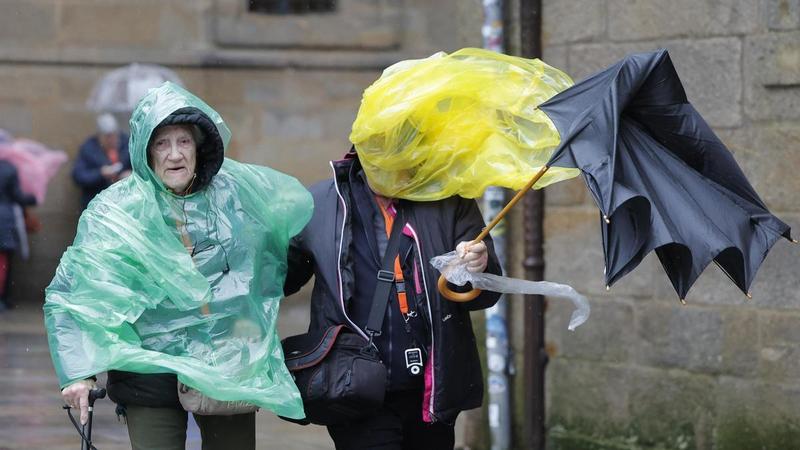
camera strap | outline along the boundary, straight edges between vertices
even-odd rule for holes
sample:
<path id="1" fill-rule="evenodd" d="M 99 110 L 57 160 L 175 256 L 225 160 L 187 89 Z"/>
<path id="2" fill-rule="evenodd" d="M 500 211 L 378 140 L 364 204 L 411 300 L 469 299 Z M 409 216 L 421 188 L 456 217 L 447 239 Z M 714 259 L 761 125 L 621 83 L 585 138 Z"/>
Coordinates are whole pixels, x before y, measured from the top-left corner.
<path id="1" fill-rule="evenodd" d="M 377 273 L 377 282 L 367 323 L 365 329 L 369 337 L 371 344 L 373 336 L 380 336 L 391 289 L 395 281 L 394 261 L 399 251 L 399 247 L 402 236 L 401 230 L 405 225 L 401 217 L 396 217 L 394 221 L 388 243 L 381 264 L 381 268 Z"/>

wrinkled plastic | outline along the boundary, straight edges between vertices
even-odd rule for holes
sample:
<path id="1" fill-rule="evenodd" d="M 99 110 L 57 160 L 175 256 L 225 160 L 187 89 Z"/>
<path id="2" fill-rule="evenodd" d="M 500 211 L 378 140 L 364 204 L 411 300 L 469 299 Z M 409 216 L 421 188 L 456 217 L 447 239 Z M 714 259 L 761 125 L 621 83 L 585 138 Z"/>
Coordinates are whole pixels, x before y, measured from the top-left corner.
<path id="1" fill-rule="evenodd" d="M 520 190 L 549 159 L 559 142 L 559 134 L 550 119 L 536 108 L 539 104 L 572 85 L 572 81 L 566 74 L 540 61 L 509 56 L 481 49 L 466 48 L 449 55 L 440 52 L 426 59 L 402 61 L 386 69 L 380 78 L 366 90 L 350 136 L 373 190 L 385 196 L 420 201 L 437 200 L 457 195 L 467 198 L 479 197 L 488 186 L 500 186 Z M 551 168 L 534 187 L 539 188 L 577 176 L 580 172 L 574 169 Z"/>
<path id="2" fill-rule="evenodd" d="M 227 147 L 231 134 L 219 115 L 201 100 L 177 86 L 169 83 L 149 92 L 132 116 L 130 145 L 133 175 L 99 193 L 81 216 L 74 244 L 68 248 L 46 293 L 45 318 L 52 358 L 61 386 L 110 369 L 144 373 L 175 372 L 180 381 L 217 400 L 243 400 L 291 418 L 304 418 L 301 399 L 284 362 L 276 325 L 285 276 L 288 241 L 305 226 L 314 208 L 310 195 L 296 179 L 270 169 L 227 160 L 207 188 L 182 198 L 169 193 L 146 163 L 146 145 L 155 126 L 174 110 L 187 106 L 197 107 L 213 119 Z M 177 228 L 186 222 L 186 243 Z M 185 245 L 193 250 L 193 259 Z"/>
<path id="3" fill-rule="evenodd" d="M 0 130 L 0 159 L 9 161 L 17 168 L 21 190 L 35 196 L 39 205 L 44 203 L 48 184 L 68 158 L 64 151 L 50 149 L 43 144 L 29 139 L 13 139 L 11 135 Z"/>
<path id="4" fill-rule="evenodd" d="M 575 308 L 571 316 L 568 328 L 572 332 L 587 320 L 590 314 L 590 306 L 588 300 L 571 286 L 567 285 L 544 281 L 537 282 L 500 276 L 486 273 L 473 273 L 468 271 L 462 259 L 454 251 L 432 258 L 430 262 L 432 266 L 441 272 L 450 283 L 460 286 L 470 283 L 475 288 L 509 294 L 521 294 L 542 295 L 567 299 L 571 301 Z"/>

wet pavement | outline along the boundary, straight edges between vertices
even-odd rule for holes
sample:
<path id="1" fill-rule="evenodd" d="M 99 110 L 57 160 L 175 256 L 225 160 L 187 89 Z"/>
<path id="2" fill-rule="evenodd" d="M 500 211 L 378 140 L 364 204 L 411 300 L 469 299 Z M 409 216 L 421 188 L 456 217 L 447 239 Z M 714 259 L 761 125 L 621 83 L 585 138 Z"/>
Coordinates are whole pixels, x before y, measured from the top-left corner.
<path id="1" fill-rule="evenodd" d="M 57 381 L 53 370 L 43 326 L 40 305 L 29 305 L 0 313 L 0 449 L 40 449 L 55 450 L 80 448 L 80 440 L 63 409 Z M 333 445 L 324 428 L 316 426 L 303 427 L 280 420 L 272 413 L 262 411 L 257 414 L 257 449 L 307 450 L 332 449 Z M 129 449 L 126 426 L 116 418 L 113 403 L 106 399 L 97 401 L 94 414 L 93 441 L 98 450 Z M 282 305 L 279 326 L 281 336 L 301 333 L 306 329 L 308 309 L 307 303 L 288 300 Z M 187 440 L 187 449 L 200 449 L 200 439 L 196 425 L 190 425 Z M 104 378 L 100 377 L 100 384 L 104 386 Z"/>

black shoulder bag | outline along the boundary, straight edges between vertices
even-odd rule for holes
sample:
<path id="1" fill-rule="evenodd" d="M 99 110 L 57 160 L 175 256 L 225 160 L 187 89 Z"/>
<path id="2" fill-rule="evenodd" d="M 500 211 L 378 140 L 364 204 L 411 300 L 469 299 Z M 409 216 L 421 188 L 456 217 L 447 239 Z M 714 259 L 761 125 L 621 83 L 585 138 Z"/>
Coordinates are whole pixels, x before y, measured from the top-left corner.
<path id="1" fill-rule="evenodd" d="M 326 329 L 285 338 L 282 342 L 286 365 L 293 376 L 302 398 L 306 416 L 304 420 L 287 420 L 303 424 L 333 425 L 350 422 L 370 414 L 382 406 L 386 387 L 387 371 L 372 340 L 374 336 L 380 335 L 391 288 L 395 278 L 393 268 L 395 256 L 398 252 L 403 221 L 398 218 L 394 223 L 381 267 L 377 274 L 377 283 L 366 327 L 367 339 L 345 325 L 337 325 Z"/>

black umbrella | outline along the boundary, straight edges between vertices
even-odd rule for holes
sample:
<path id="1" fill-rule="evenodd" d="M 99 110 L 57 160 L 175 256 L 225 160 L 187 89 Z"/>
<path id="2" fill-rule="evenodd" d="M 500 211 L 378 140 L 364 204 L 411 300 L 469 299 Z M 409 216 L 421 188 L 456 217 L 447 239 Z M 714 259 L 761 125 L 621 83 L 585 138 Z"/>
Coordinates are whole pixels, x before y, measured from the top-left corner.
<path id="1" fill-rule="evenodd" d="M 554 121 L 562 140 L 547 166 L 573 167 L 581 170 L 587 185 L 602 213 L 601 224 L 606 267 L 605 276 L 609 286 L 636 267 L 651 250 L 655 251 L 681 300 L 708 264 L 713 260 L 746 295 L 758 269 L 773 244 L 781 236 L 791 240 L 790 227 L 769 212 L 736 163 L 732 155 L 689 102 L 667 51 L 634 54 L 562 92 L 539 107 Z"/>

